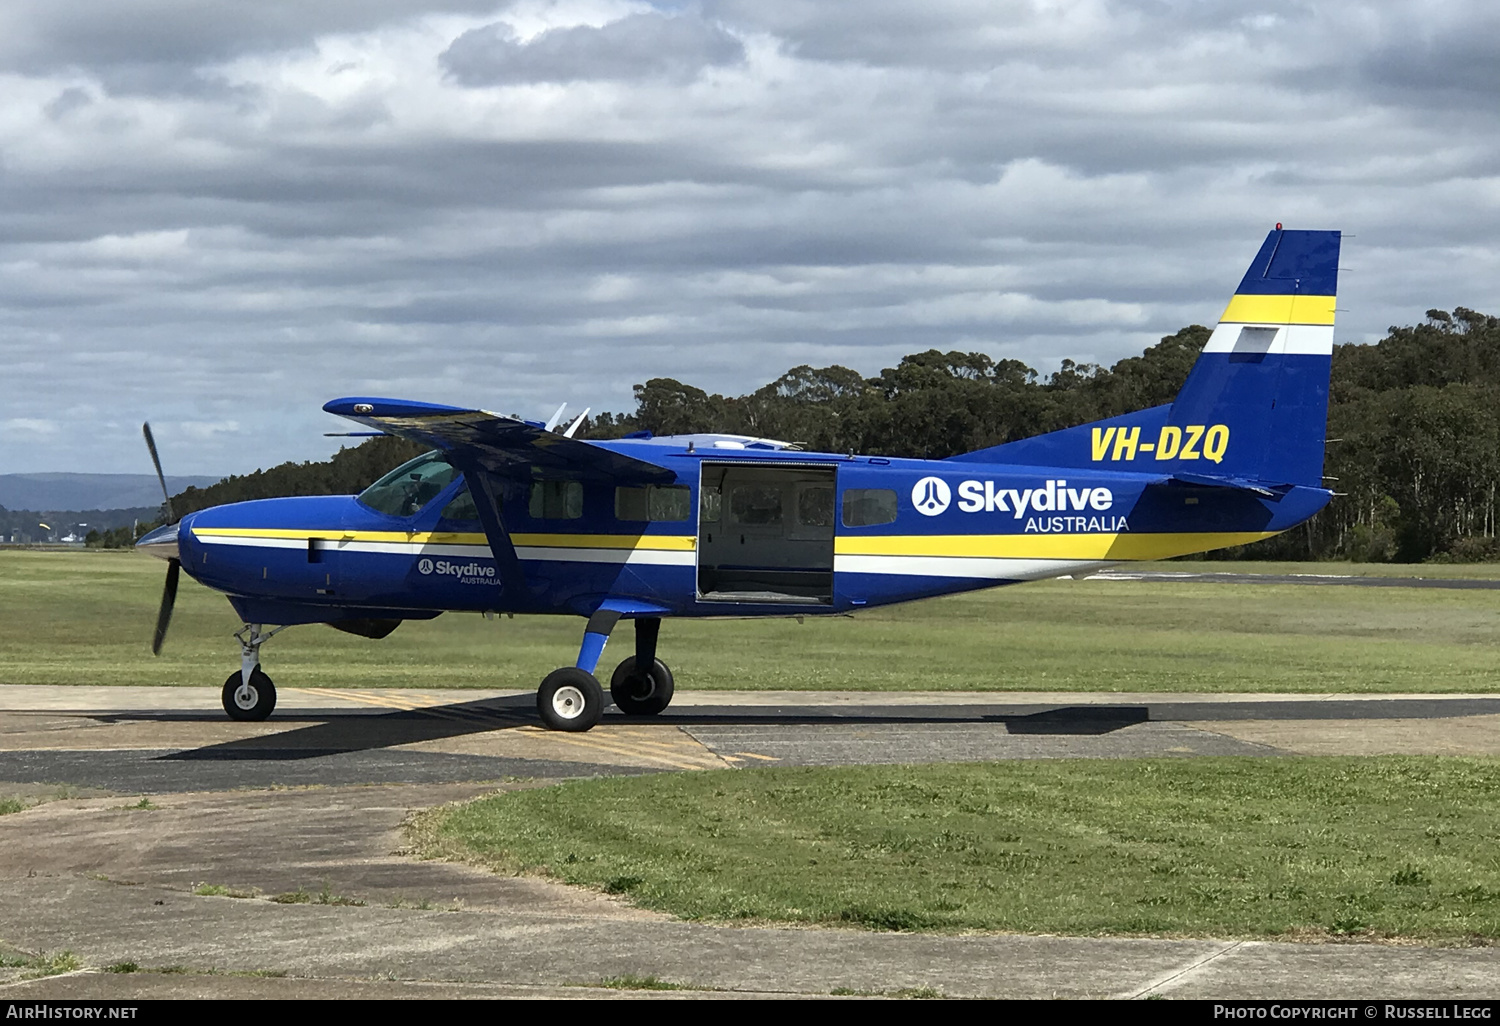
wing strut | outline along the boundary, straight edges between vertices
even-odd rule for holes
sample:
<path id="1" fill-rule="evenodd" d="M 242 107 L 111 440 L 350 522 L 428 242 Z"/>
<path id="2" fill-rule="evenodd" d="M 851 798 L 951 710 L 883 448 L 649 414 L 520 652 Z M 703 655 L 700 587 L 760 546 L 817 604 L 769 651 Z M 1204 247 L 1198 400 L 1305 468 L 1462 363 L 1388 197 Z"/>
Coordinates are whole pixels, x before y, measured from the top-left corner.
<path id="1" fill-rule="evenodd" d="M 513 601 L 520 599 L 527 594 L 527 582 L 513 543 L 500 515 L 501 503 L 490 477 L 480 468 L 465 466 L 462 473 L 473 498 L 502 582 L 505 596 Z"/>

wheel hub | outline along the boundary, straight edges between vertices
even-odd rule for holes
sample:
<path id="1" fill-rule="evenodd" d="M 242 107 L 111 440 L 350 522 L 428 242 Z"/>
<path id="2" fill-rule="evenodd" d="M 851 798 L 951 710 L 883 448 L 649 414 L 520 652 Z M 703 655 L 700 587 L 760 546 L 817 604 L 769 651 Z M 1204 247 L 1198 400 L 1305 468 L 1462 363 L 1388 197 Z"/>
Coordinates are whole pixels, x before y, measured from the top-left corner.
<path id="1" fill-rule="evenodd" d="M 585 699 L 582 691 L 578 688 L 570 685 L 557 688 L 552 697 L 552 709 L 560 718 L 569 719 L 575 719 L 584 711 Z"/>
<path id="2" fill-rule="evenodd" d="M 234 693 L 234 700 L 239 708 L 246 710 L 252 710 L 258 702 L 258 690 L 247 684 L 242 684 Z"/>
<path id="3" fill-rule="evenodd" d="M 656 684 L 651 675 L 638 673 L 632 675 L 629 680 L 630 687 L 629 692 L 632 697 L 638 700 L 644 700 L 652 697 L 656 690 Z"/>

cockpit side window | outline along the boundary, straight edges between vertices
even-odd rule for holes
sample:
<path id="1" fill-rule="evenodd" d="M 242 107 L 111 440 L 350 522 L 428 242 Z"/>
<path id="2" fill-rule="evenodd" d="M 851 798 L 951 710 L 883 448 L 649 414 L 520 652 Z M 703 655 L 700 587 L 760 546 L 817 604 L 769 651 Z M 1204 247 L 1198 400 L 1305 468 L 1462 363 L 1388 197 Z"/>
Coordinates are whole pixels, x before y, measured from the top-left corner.
<path id="1" fill-rule="evenodd" d="M 450 464 L 441 452 L 431 452 L 402 465 L 366 488 L 358 497 L 359 502 L 381 513 L 402 518 L 413 516 L 439 495 L 462 473 Z"/>
<path id="2" fill-rule="evenodd" d="M 468 487 L 464 486 L 445 507 L 440 515 L 442 519 L 451 521 L 472 522 L 477 522 L 479 518 L 476 504 Z"/>

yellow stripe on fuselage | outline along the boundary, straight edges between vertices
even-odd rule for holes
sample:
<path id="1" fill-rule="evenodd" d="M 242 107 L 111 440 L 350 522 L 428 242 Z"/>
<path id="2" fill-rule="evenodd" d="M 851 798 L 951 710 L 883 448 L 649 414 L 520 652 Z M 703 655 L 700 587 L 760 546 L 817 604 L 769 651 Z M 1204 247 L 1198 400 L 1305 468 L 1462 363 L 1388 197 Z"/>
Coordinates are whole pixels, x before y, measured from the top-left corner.
<path id="1" fill-rule="evenodd" d="M 610 535 L 538 534 L 513 534 L 512 539 L 517 546 L 564 548 L 642 549 L 680 551 L 693 551 L 696 546 L 696 538 L 691 535 Z"/>
<path id="2" fill-rule="evenodd" d="M 285 539 L 313 539 L 332 542 L 359 542 L 488 546 L 488 538 L 482 533 L 435 532 L 346 531 L 309 529 L 232 528 L 193 528 L 193 534 L 202 537 Z M 596 535 L 574 534 L 512 534 L 512 542 L 518 546 L 564 548 L 633 549 L 693 551 L 697 539 L 690 535 Z"/>
<path id="3" fill-rule="evenodd" d="M 1236 294 L 1230 301 L 1220 321 L 1238 323 L 1333 325 L 1335 318 L 1335 296 L 1257 295 Z"/>
<path id="4" fill-rule="evenodd" d="M 1101 560 L 1147 560 L 1249 543 L 1271 537 L 1280 532 L 1234 532 L 1225 533 L 1118 533 L 912 536 L 859 537 L 841 536 L 835 539 L 836 555 L 974 557 L 1016 559 Z"/>
<path id="5" fill-rule="evenodd" d="M 1280 532 L 1160 533 L 1099 533 L 1061 534 L 998 534 L 887 536 L 839 535 L 833 540 L 836 556 L 900 556 L 1107 561 L 1149 560 L 1249 543 L 1271 537 Z M 315 539 L 336 542 L 489 546 L 485 535 L 476 533 L 351 531 L 345 532 L 258 528 L 195 528 L 193 533 L 206 537 L 261 539 Z M 516 546 L 526 548 L 669 551 L 692 552 L 697 539 L 690 535 L 642 535 L 516 534 L 511 537 Z"/>

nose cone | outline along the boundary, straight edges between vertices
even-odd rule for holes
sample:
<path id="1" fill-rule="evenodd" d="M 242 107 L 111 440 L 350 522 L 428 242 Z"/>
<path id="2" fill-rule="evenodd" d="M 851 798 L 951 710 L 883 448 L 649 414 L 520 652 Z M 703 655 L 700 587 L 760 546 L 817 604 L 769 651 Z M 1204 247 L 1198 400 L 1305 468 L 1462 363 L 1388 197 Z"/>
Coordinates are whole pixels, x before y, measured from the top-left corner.
<path id="1" fill-rule="evenodd" d="M 180 523 L 174 523 L 157 528 L 138 540 L 134 548 L 164 560 L 180 559 L 179 550 L 179 533 Z"/>

